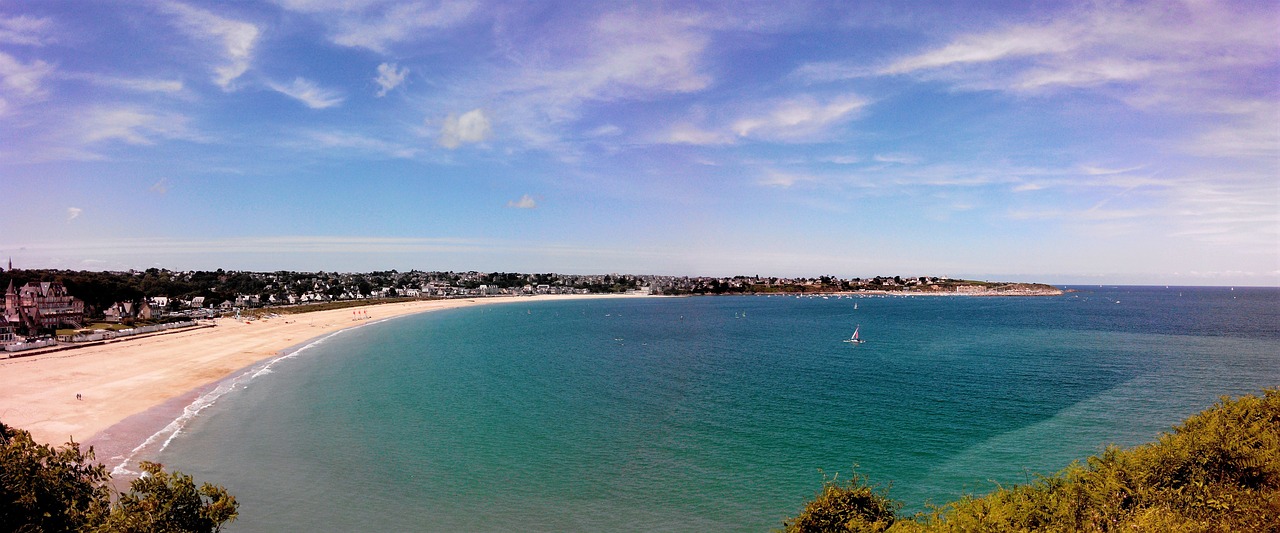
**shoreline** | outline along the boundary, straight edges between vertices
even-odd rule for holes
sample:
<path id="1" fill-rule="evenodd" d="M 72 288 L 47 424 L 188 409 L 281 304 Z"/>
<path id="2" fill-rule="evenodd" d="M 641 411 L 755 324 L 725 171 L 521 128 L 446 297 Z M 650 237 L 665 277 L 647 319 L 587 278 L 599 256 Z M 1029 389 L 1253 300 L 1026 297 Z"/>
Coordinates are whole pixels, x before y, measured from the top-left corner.
<path id="1" fill-rule="evenodd" d="M 291 357 L 340 332 L 405 316 L 478 305 L 565 300 L 646 297 L 631 295 L 543 295 L 533 296 L 432 300 L 375 305 L 359 309 L 368 312 L 370 319 L 353 320 L 351 308 L 279 316 L 247 323 L 224 318 L 217 321 L 217 327 L 175 331 L 169 334 L 0 361 L 0 422 L 30 431 L 36 441 L 58 446 L 72 439 L 86 447 L 94 445 L 98 461 L 105 464 L 123 458 L 126 462 L 147 452 L 146 448 L 172 423 L 203 408 L 202 399 L 225 387 L 205 404 L 233 389 L 236 381 L 283 358 Z"/>

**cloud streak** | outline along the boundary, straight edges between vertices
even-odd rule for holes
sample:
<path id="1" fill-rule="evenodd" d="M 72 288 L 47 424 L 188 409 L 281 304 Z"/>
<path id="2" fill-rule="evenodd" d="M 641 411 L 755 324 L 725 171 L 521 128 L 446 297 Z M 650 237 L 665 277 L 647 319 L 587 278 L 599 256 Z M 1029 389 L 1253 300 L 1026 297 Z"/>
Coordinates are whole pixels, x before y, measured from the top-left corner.
<path id="1" fill-rule="evenodd" d="M 267 83 L 271 89 L 297 100 L 312 109 L 325 109 L 342 104 L 345 99 L 338 91 L 323 88 L 311 81 L 301 77 L 296 77 L 289 85 L 273 82 Z"/>
<path id="2" fill-rule="evenodd" d="M 0 44 L 8 44 L 28 46 L 43 46 L 53 41 L 48 35 L 52 25 L 51 19 L 42 17 L 34 17 L 26 15 L 12 16 L 0 15 Z"/>
<path id="3" fill-rule="evenodd" d="M 963 88 L 992 89 L 1023 93 L 1068 88 L 1087 88 L 1108 85 L 1126 86 L 1134 102 L 1166 99 L 1193 90 L 1213 91 L 1228 87 L 1235 76 L 1274 62 L 1275 43 L 1274 12 L 1231 4 L 1211 2 L 1172 3 L 1147 6 L 1104 4 L 1068 11 L 1048 22 L 1013 25 L 990 31 L 960 35 L 946 45 L 892 61 L 877 73 L 884 75 L 914 74 L 951 81 Z M 1207 85 L 1198 88 L 1186 81 L 1194 76 Z"/>
<path id="4" fill-rule="evenodd" d="M 189 119 L 183 115 L 172 113 L 155 114 L 135 107 L 98 107 L 86 111 L 79 124 L 77 130 L 81 141 L 89 144 L 117 140 L 134 145 L 153 145 L 159 139 L 178 139 L 194 141 L 205 141 L 188 127 Z"/>
<path id="5" fill-rule="evenodd" d="M 385 6 L 378 3 L 366 10 L 371 12 L 354 15 L 347 9 L 334 13 L 336 31 L 332 38 L 334 43 L 344 46 L 368 49 L 380 53 L 387 53 L 391 46 L 418 36 L 427 31 L 447 28 L 466 21 L 477 9 L 478 4 L 472 1 L 444 0 L 437 2 L 422 2 L 392 3 Z M 330 5 L 316 10 L 324 12 L 334 12 Z"/>
<path id="6" fill-rule="evenodd" d="M 159 4 L 160 8 L 174 16 L 176 25 L 189 36 L 211 42 L 222 63 L 213 67 L 213 82 L 221 88 L 228 91 L 236 88 L 234 82 L 247 71 L 252 61 L 254 48 L 261 33 L 258 27 L 250 23 L 225 18 L 204 10 L 192 7 L 178 2 L 166 1 Z"/>

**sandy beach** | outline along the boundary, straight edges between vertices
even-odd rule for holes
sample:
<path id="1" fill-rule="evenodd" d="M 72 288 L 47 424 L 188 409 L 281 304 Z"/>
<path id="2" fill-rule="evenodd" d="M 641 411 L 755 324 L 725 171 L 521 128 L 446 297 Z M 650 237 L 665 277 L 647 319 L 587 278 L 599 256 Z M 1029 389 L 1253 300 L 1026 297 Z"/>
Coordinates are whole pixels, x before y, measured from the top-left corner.
<path id="1" fill-rule="evenodd" d="M 544 296 L 419 301 L 354 308 L 367 313 L 368 320 L 353 320 L 353 308 L 281 316 L 247 323 L 227 318 L 216 320 L 216 327 L 201 328 L 22 358 L 0 359 L 0 422 L 30 431 L 37 441 L 61 445 L 69 439 L 101 445 L 103 439 L 94 437 L 124 420 L 189 397 L 193 398 L 201 387 L 207 387 L 252 364 L 277 356 L 281 351 L 335 331 L 403 315 L 475 305 L 554 300 L 615 297 L 610 295 L 552 295 Z M 112 448 L 132 445 L 117 441 Z"/>

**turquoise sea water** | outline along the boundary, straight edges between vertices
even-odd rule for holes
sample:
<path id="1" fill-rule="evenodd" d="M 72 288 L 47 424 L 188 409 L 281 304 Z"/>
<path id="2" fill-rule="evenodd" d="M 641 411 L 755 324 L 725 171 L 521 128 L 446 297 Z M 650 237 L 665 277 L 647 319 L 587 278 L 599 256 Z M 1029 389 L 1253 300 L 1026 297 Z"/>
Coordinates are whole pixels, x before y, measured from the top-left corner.
<path id="1" fill-rule="evenodd" d="M 869 298 L 721 297 L 508 303 L 405 317 L 342 332 L 269 367 L 252 369 L 212 405 L 192 417 L 157 458 L 168 466 L 226 486 L 241 502 L 241 517 L 228 531 L 769 531 L 799 510 L 828 474 L 846 477 L 853 465 L 907 504 L 908 511 L 1054 471 L 1109 444 L 1140 444 L 1224 396 L 1280 386 L 1280 289 L 1094 287 L 1054 298 Z M 840 342 L 861 324 L 862 346 Z"/>

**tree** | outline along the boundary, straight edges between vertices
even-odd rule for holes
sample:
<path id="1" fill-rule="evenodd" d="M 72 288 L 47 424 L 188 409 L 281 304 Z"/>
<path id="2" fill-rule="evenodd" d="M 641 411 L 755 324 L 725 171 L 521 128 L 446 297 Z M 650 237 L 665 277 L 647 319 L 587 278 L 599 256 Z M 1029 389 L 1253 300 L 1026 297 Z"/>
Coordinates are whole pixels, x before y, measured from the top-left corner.
<path id="1" fill-rule="evenodd" d="M 112 503 L 113 494 L 108 484 L 110 477 L 104 466 L 93 461 L 93 449 L 83 453 L 75 441 L 58 448 L 34 442 L 27 431 L 0 424 L 0 530 L 23 532 L 59 531 L 130 532 L 215 532 L 237 516 L 238 503 L 224 488 L 205 483 L 197 489 L 191 477 L 178 472 L 166 473 L 159 464 L 143 462 L 144 476 L 132 482 L 129 493 L 115 493 L 116 503 Z"/>
<path id="2" fill-rule="evenodd" d="M 220 531 L 221 525 L 237 516 L 238 503 L 224 488 L 206 483 L 197 488 L 192 478 L 179 472 L 169 473 L 164 471 L 161 464 L 143 461 L 140 466 L 146 474 L 130 483 L 130 493 L 121 495 L 117 502 L 94 530 L 101 533 L 114 532 L 211 532 Z"/>
<path id="3" fill-rule="evenodd" d="M 110 491 L 105 484 L 109 477 L 102 465 L 92 464 L 93 454 L 92 449 L 82 454 L 77 443 L 71 442 L 60 448 L 34 442 L 29 432 L 9 427 L 0 422 L 0 524 L 15 531 L 67 531 L 79 529 L 86 524 L 88 516 L 110 499 Z"/>

